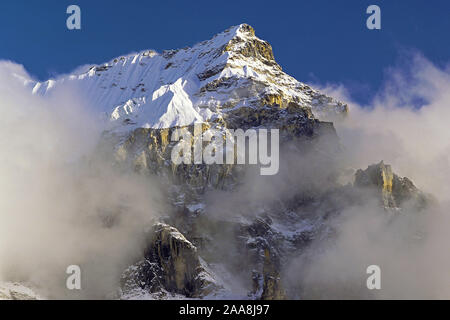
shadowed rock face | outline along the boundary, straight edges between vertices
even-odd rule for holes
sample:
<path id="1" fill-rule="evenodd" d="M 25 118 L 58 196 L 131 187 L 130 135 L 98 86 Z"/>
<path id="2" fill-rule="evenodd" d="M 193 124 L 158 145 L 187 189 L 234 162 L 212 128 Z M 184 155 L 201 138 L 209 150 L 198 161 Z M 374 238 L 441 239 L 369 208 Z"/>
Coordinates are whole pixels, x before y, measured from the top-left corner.
<path id="1" fill-rule="evenodd" d="M 286 292 L 283 265 L 291 256 L 302 252 L 311 242 L 334 237 L 333 226 L 327 222 L 328 218 L 338 214 L 347 208 L 365 201 L 361 194 L 362 189 L 371 190 L 380 200 L 380 205 L 387 209 L 399 209 L 410 203 L 419 206 L 425 206 L 428 202 L 427 196 L 414 186 L 409 179 L 399 177 L 393 173 L 391 167 L 382 162 L 356 172 L 354 185 L 335 185 L 331 190 L 312 194 L 308 197 L 294 198 L 282 204 L 278 203 L 247 222 L 235 222 L 228 241 L 235 241 L 238 248 L 234 255 L 229 257 L 239 270 L 246 273 L 253 286 L 249 285 L 248 296 L 256 299 L 277 300 L 292 297 L 293 292 Z M 204 297 L 218 292 L 221 288 L 216 277 L 199 256 L 197 247 L 176 229 L 166 224 L 156 224 L 148 234 L 148 244 L 143 259 L 129 268 L 125 272 L 122 286 L 125 296 L 137 288 L 152 293 L 164 292 L 181 294 L 186 297 Z M 223 240 L 221 236 L 215 237 L 224 227 L 225 220 L 215 219 L 206 212 L 190 222 L 195 226 L 200 218 L 216 227 L 192 227 L 195 231 L 186 230 L 186 219 L 176 224 L 190 240 L 204 237 L 210 241 L 200 247 L 211 246 L 213 251 L 218 250 L 215 257 L 226 254 L 222 251 Z M 310 227 L 303 230 L 288 229 L 295 234 L 282 234 L 279 229 L 282 224 L 286 228 L 296 224 L 302 225 L 302 220 L 307 223 L 310 218 L 315 221 Z M 208 253 L 208 248 L 201 248 L 203 256 L 213 263 L 217 263 Z M 264 220 L 261 215 L 267 215 Z"/>
<path id="2" fill-rule="evenodd" d="M 392 172 L 391 166 L 385 164 L 382 160 L 380 163 L 371 165 L 365 170 L 360 169 L 356 172 L 354 186 L 360 188 L 366 188 L 372 190 L 380 195 L 382 203 L 385 208 L 399 208 L 407 202 L 411 201 L 414 206 L 420 209 L 426 206 L 431 199 L 416 187 L 411 180 L 405 177 L 400 177 Z"/>
<path id="3" fill-rule="evenodd" d="M 283 300 L 287 298 L 281 283 L 280 270 L 280 266 L 274 261 L 274 257 L 271 257 L 270 251 L 267 248 L 264 253 L 263 280 L 263 285 L 261 297 L 262 300 Z"/>
<path id="4" fill-rule="evenodd" d="M 159 223 L 154 225 L 148 236 L 148 246 L 144 254 L 144 259 L 130 267 L 123 273 L 122 286 L 123 290 L 126 294 L 139 288 L 152 293 L 160 292 L 162 290 L 181 294 L 187 297 L 202 297 L 207 295 L 219 287 L 214 281 L 213 277 L 205 264 L 198 255 L 197 248 L 182 235 L 177 229 L 165 224 Z"/>
<path id="5" fill-rule="evenodd" d="M 358 170 L 355 175 L 355 183 L 354 183 L 356 187 L 371 188 L 375 188 L 377 192 L 381 192 L 381 200 L 384 206 L 394 208 L 398 206 L 392 194 L 393 188 L 393 180 L 394 176 L 390 165 L 385 165 L 382 160 L 379 164 L 369 166 L 366 170 Z"/>
<path id="6" fill-rule="evenodd" d="M 171 142 L 171 137 L 177 128 L 155 129 L 140 128 L 133 131 L 116 149 L 114 156 L 118 163 L 133 167 L 136 171 L 149 174 L 154 174 L 168 179 L 168 183 L 180 185 L 186 195 L 185 200 L 187 206 L 190 201 L 194 201 L 208 189 L 228 189 L 238 182 L 243 173 L 244 166 L 233 164 L 226 165 L 184 164 L 176 165 L 171 162 L 171 153 L 177 142 Z M 210 128 L 218 129 L 224 136 L 231 130 L 240 129 L 244 130 L 261 128 L 272 129 L 278 129 L 280 133 L 280 145 L 295 139 L 299 140 L 299 144 L 305 141 L 313 141 L 326 134 L 330 145 L 339 146 L 339 141 L 332 123 L 317 120 L 308 109 L 291 102 L 284 109 L 277 105 L 261 107 L 257 109 L 243 107 L 227 113 L 222 120 L 203 124 L 203 133 Z M 193 126 L 186 126 L 190 133 L 194 133 Z M 194 139 L 190 142 L 194 144 Z"/>

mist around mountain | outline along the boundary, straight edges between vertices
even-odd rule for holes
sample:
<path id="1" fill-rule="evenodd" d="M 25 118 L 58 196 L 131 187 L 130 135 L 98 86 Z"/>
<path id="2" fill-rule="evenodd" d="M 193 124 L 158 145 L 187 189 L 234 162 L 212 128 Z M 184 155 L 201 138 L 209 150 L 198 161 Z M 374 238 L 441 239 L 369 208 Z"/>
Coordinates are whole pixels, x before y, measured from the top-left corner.
<path id="1" fill-rule="evenodd" d="M 448 241 L 449 131 L 447 127 L 450 79 L 449 70 L 436 67 L 419 54 L 410 56 L 410 70 L 391 69 L 384 89 L 368 107 L 353 103 L 345 87 L 338 84 L 310 86 L 290 77 L 276 61 L 270 44 L 258 38 L 251 27 L 242 23 L 190 48 L 157 52 L 151 50 L 120 57 L 102 65 L 80 67 L 72 73 L 41 83 L 32 79 L 23 67 L 13 62 L 0 61 L 0 298 L 87 299 L 321 299 L 354 298 L 358 299 L 449 298 L 448 273 L 450 262 L 445 245 Z M 169 160 L 176 143 L 170 140 L 176 129 L 191 130 L 196 123 L 202 123 L 202 134 L 213 128 L 225 136 L 230 130 L 278 129 L 280 133 L 279 172 L 272 176 L 261 176 L 258 165 L 174 164 Z M 81 290 L 66 289 L 66 267 L 77 264 L 82 270 Z M 378 264 L 382 273 L 381 290 L 368 290 L 366 268 Z M 419 109 L 414 102 L 425 101 Z"/>

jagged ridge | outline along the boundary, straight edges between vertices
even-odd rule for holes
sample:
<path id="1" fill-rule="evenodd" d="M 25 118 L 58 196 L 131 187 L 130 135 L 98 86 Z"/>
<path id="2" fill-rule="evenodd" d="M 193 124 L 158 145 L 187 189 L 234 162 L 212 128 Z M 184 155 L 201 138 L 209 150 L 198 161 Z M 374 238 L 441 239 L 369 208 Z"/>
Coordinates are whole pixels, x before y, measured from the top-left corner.
<path id="1" fill-rule="evenodd" d="M 270 44 L 256 37 L 253 28 L 245 24 L 241 24 L 216 35 L 211 39 L 183 49 L 165 51 L 161 54 L 151 50 L 116 58 L 109 62 L 99 66 L 93 66 L 86 70 L 77 70 L 71 75 L 42 83 L 31 83 L 33 93 L 41 95 L 50 95 L 55 89 L 67 86 L 75 86 L 86 99 L 92 103 L 94 116 L 103 115 L 106 127 L 110 129 L 128 131 L 139 127 L 150 128 L 165 128 L 188 125 L 200 121 L 209 121 L 222 118 L 223 114 L 242 107 L 257 108 L 266 105 L 275 105 L 286 108 L 291 102 L 313 111 L 315 117 L 320 117 L 326 113 L 343 114 L 347 113 L 347 106 L 317 91 L 287 75 L 276 62 Z"/>

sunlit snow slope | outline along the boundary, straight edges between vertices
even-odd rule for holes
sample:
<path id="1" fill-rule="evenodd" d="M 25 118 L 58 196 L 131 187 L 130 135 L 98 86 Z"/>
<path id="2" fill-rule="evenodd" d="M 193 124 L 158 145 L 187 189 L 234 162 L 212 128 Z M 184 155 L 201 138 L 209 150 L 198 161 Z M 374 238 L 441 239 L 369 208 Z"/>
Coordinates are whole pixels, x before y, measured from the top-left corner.
<path id="1" fill-rule="evenodd" d="M 33 93 L 40 95 L 50 95 L 57 87 L 74 86 L 94 107 L 94 113 L 106 121 L 107 128 L 117 130 L 130 130 L 138 127 L 153 128 L 164 128 L 187 125 L 199 121 L 207 121 L 219 117 L 229 110 L 243 106 L 258 107 L 264 101 L 282 105 L 290 101 L 311 107 L 315 115 L 319 117 L 326 112 L 341 113 L 346 111 L 346 106 L 312 89 L 284 73 L 274 59 L 271 46 L 266 42 L 257 38 L 252 28 L 245 23 L 231 28 L 215 36 L 210 40 L 202 42 L 190 48 L 165 51 L 161 54 L 151 50 L 120 57 L 102 65 L 89 67 L 75 72 L 71 75 L 40 83 L 31 83 Z"/>

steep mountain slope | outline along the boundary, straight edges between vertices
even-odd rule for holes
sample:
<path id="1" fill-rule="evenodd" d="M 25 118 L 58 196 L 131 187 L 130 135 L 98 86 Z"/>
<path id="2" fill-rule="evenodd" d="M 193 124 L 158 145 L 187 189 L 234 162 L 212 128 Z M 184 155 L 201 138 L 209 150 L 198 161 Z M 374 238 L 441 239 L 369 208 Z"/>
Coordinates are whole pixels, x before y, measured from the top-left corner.
<path id="1" fill-rule="evenodd" d="M 102 114 L 107 121 L 108 128 L 130 130 L 138 127 L 149 128 L 165 128 L 188 125 L 200 121 L 208 121 L 222 118 L 223 114 L 241 107 L 255 108 L 265 104 L 286 106 L 291 102 L 312 108 L 315 115 L 319 117 L 326 113 L 345 113 L 347 109 L 346 105 L 322 94 L 299 82 L 286 74 L 276 62 L 270 44 L 257 38 L 253 29 L 244 23 L 216 35 L 210 40 L 182 49 L 165 51 L 161 54 L 151 50 L 116 58 L 109 62 L 99 66 L 93 66 L 86 70 L 77 70 L 74 74 L 42 83 L 28 83 L 34 93 L 40 95 L 50 95 L 55 89 L 67 86 L 75 86 L 84 97 L 94 105 L 93 115 Z"/>

